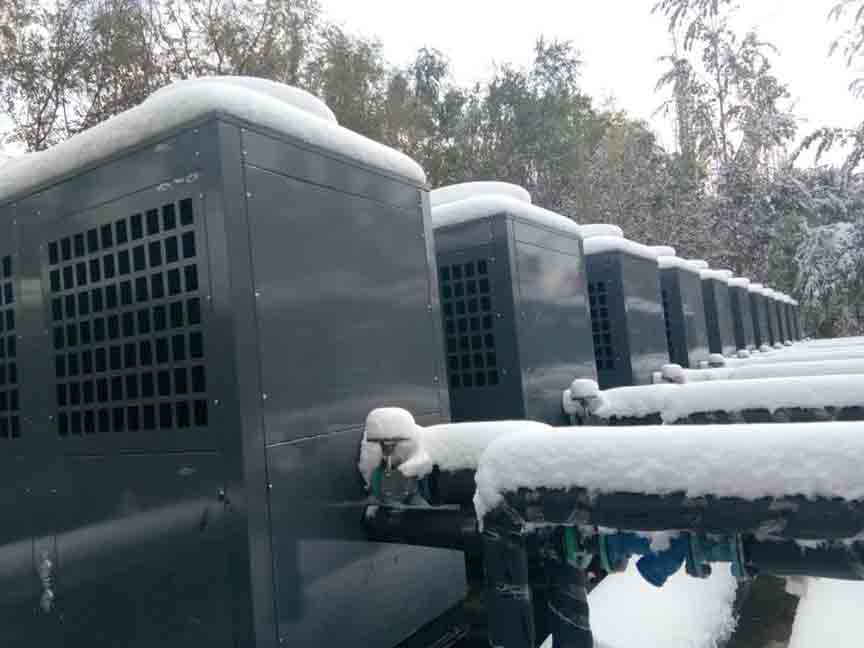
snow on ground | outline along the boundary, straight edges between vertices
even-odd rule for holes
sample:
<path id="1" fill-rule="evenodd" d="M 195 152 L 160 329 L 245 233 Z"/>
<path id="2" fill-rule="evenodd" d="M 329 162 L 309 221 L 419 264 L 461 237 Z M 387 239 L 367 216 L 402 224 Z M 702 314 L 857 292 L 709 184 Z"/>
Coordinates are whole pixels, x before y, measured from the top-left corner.
<path id="1" fill-rule="evenodd" d="M 864 422 L 832 422 L 824 423 L 687 426 L 584 427 L 533 429 L 504 435 L 490 443 L 479 460 L 475 478 L 477 486 L 474 504 L 479 519 L 503 501 L 503 494 L 523 489 L 580 487 L 590 492 L 635 492 L 651 494 L 682 492 L 693 498 L 710 494 L 754 500 L 763 497 L 840 497 L 851 501 L 864 499 L 864 472 L 860 471 L 864 450 Z"/>
<path id="2" fill-rule="evenodd" d="M 595 641 L 595 648 L 716 648 L 729 638 L 735 627 L 733 608 L 738 583 L 727 568 L 718 568 L 705 580 L 689 577 L 682 568 L 670 578 L 662 588 L 653 587 L 642 578 L 635 566 L 636 561 L 632 559 L 625 572 L 608 575 L 589 595 L 590 621 Z M 541 648 L 551 648 L 553 643 L 550 636 Z"/>
<path id="3" fill-rule="evenodd" d="M 700 412 L 738 412 L 748 409 L 765 409 L 771 412 L 781 408 L 793 408 L 846 407 L 864 405 L 864 375 L 813 375 L 692 382 L 681 384 L 657 384 L 615 388 L 600 392 L 598 400 L 591 404 L 591 414 L 606 419 L 613 417 L 645 417 L 652 414 L 659 414 L 664 422 L 671 423 Z M 864 362 L 859 370 L 864 372 Z"/>
<path id="4" fill-rule="evenodd" d="M 445 186 L 430 191 L 430 203 L 432 208 L 461 200 L 482 195 L 502 195 L 530 204 L 532 200 L 530 193 L 522 187 L 511 183 L 495 181 L 476 181 Z"/>
<path id="5" fill-rule="evenodd" d="M 435 228 L 445 227 L 490 217 L 499 214 L 508 214 L 516 218 L 544 227 L 582 236 L 580 226 L 571 219 L 540 207 L 506 195 L 479 195 L 441 205 L 432 209 L 432 221 Z"/>
<path id="6" fill-rule="evenodd" d="M 175 83 L 156 92 L 141 104 L 44 151 L 29 154 L 4 165 L 0 180 L 0 203 L 16 195 L 100 161 L 111 155 L 146 142 L 160 135 L 216 114 L 225 115 L 285 134 L 307 144 L 366 164 L 373 168 L 425 184 L 425 175 L 421 167 L 408 156 L 340 126 L 326 117 L 328 110 L 321 101 L 299 89 L 231 77 Z"/>
<path id="7" fill-rule="evenodd" d="M 683 568 L 670 578 L 662 588 L 653 587 L 642 578 L 635 566 L 636 561 L 632 559 L 625 572 L 608 576 L 589 594 L 590 620 L 595 636 L 610 648 L 715 648 L 730 637 L 735 627 L 733 608 L 738 583 L 726 566 L 718 566 L 708 579 L 696 579 L 687 575 Z"/>
<path id="8" fill-rule="evenodd" d="M 799 603 L 788 648 L 860 648 L 864 642 L 861 624 L 862 612 L 864 612 L 864 583 L 860 582 L 815 578 L 807 578 L 806 583 L 806 591 Z"/>

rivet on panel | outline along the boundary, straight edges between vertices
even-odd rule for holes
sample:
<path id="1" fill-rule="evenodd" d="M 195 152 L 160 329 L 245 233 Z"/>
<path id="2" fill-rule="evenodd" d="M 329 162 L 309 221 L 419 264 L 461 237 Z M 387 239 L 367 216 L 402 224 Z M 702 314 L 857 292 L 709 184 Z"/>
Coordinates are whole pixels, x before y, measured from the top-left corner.
<path id="1" fill-rule="evenodd" d="M 433 377 L 433 382 L 437 383 L 439 382 L 439 378 L 437 375 Z"/>
<path id="2" fill-rule="evenodd" d="M 195 153 L 195 157 L 200 157 L 200 152 L 196 151 Z"/>
<path id="3" fill-rule="evenodd" d="M 252 196 L 252 194 L 248 192 L 247 192 L 246 196 L 247 198 L 251 198 Z"/>
<path id="4" fill-rule="evenodd" d="M 254 295 L 256 298 L 260 298 L 261 294 L 260 291 L 256 290 L 254 294 Z"/>
<path id="5" fill-rule="evenodd" d="M 221 405 L 221 401 L 218 399 L 214 399 L 213 403 L 215 407 L 216 406 L 220 406 Z"/>
<path id="6" fill-rule="evenodd" d="M 261 396 L 262 400 L 268 400 L 269 396 L 267 393 L 262 393 Z"/>

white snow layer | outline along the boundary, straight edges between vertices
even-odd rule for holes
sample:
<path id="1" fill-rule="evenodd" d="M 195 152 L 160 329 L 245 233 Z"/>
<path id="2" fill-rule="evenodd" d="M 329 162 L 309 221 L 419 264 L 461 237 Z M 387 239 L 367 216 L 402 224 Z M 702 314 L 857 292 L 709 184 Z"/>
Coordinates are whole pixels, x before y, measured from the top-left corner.
<path id="1" fill-rule="evenodd" d="M 581 236 L 580 226 L 571 219 L 546 209 L 503 195 L 481 195 L 445 204 L 431 210 L 433 227 L 439 228 L 486 218 L 499 214 L 505 213 L 522 220 L 541 226 Z"/>
<path id="2" fill-rule="evenodd" d="M 410 440 L 399 445 L 397 455 L 401 463 L 400 469 L 406 476 L 423 476 L 429 474 L 435 466 L 447 472 L 476 468 L 478 459 L 489 444 L 496 439 L 514 432 L 539 431 L 548 428 L 545 424 L 527 421 L 505 421 L 444 424 L 422 427 L 416 424 L 411 414 L 398 408 L 380 408 L 371 412 L 367 418 L 359 465 L 359 470 L 368 484 L 374 470 L 380 465 L 382 454 L 380 446 L 369 441 L 391 438 L 406 438 Z"/>
<path id="3" fill-rule="evenodd" d="M 662 495 L 680 491 L 691 498 L 708 495 L 735 497 L 751 500 L 763 497 L 838 497 L 850 500 L 864 499 L 864 473 L 860 468 L 864 453 L 864 422 L 831 422 L 827 423 L 718 425 L 678 427 L 670 426 L 535 428 L 504 435 L 492 442 L 481 455 L 475 476 L 477 487 L 474 502 L 478 520 L 503 501 L 503 494 L 525 488 L 565 489 L 577 486 L 591 492 L 631 492 Z"/>
<path id="4" fill-rule="evenodd" d="M 776 363 L 756 362 L 728 368 L 699 370 L 682 369 L 679 379 L 672 382 L 695 382 L 721 380 L 750 380 L 760 378 L 774 378 L 804 376 L 814 376 L 856 374 L 864 374 L 864 360 L 819 360 L 800 362 Z"/>
<path id="5" fill-rule="evenodd" d="M 733 274 L 730 270 L 720 269 L 713 270 L 711 269 L 704 269 L 700 271 L 700 278 L 704 280 L 709 279 L 714 279 L 725 283 L 732 278 Z"/>
<path id="6" fill-rule="evenodd" d="M 675 268 L 684 270 L 699 274 L 701 269 L 700 266 L 692 261 L 672 255 L 662 255 L 657 258 L 659 269 Z"/>
<path id="7" fill-rule="evenodd" d="M 708 264 L 705 260 L 699 259 L 688 259 L 689 262 L 695 267 L 700 270 L 708 269 Z"/>
<path id="8" fill-rule="evenodd" d="M 660 256 L 675 257 L 676 255 L 676 251 L 674 247 L 662 245 L 649 246 Z"/>
<path id="9" fill-rule="evenodd" d="M 608 236 L 622 238 L 624 236 L 622 228 L 616 225 L 608 224 L 589 224 L 581 225 L 580 228 L 583 238 L 586 238 L 598 236 Z"/>
<path id="10" fill-rule="evenodd" d="M 430 191 L 430 203 L 432 208 L 453 202 L 481 195 L 503 195 L 530 204 L 532 200 L 530 193 L 521 186 L 510 183 L 494 181 L 475 181 L 445 186 Z"/>
<path id="11" fill-rule="evenodd" d="M 748 287 L 748 291 L 752 293 L 761 294 L 764 289 L 764 285 L 759 283 L 751 283 Z"/>
<path id="12" fill-rule="evenodd" d="M 746 288 L 750 285 L 750 280 L 746 278 L 742 277 L 734 277 L 730 279 L 727 282 L 730 287 L 735 287 Z"/>
<path id="13" fill-rule="evenodd" d="M 848 375 L 816 375 L 694 382 L 682 384 L 658 384 L 616 388 L 602 391 L 592 406 L 591 413 L 601 418 L 622 417 L 643 417 L 658 413 L 664 422 L 671 423 L 699 412 L 738 412 L 749 409 L 764 409 L 773 412 L 781 408 L 797 408 L 844 407 L 864 405 L 864 375 Z"/>
<path id="14" fill-rule="evenodd" d="M 205 84 L 224 84 L 233 85 L 257 92 L 265 94 L 325 120 L 338 123 L 335 115 L 329 107 L 319 98 L 304 90 L 282 83 L 258 77 L 230 76 L 212 76 L 177 81 L 156 91 L 149 96 L 146 102 L 163 94 L 181 90 L 185 92 L 193 92 Z"/>
<path id="15" fill-rule="evenodd" d="M 727 568 L 718 567 L 707 580 L 691 578 L 682 568 L 671 576 L 662 588 L 656 588 L 645 581 L 636 568 L 636 560 L 631 560 L 625 572 L 608 575 L 589 595 L 590 621 L 594 635 L 599 642 L 612 648 L 717 648 L 731 636 L 736 624 L 733 607 L 738 583 Z"/>
<path id="16" fill-rule="evenodd" d="M 606 235 L 597 235 L 584 238 L 584 251 L 586 255 L 613 252 L 619 252 L 652 260 L 656 260 L 660 256 L 654 248 L 622 237 Z"/>
<path id="17" fill-rule="evenodd" d="M 408 156 L 347 129 L 326 118 L 318 100 L 303 91 L 285 86 L 277 91 L 270 83 L 263 84 L 258 80 L 214 79 L 178 82 L 156 92 L 140 105 L 133 108 L 44 151 L 29 154 L 4 166 L 0 179 L 0 203 L 29 189 L 96 163 L 116 153 L 143 143 L 165 133 L 213 114 L 220 114 L 285 134 L 309 145 L 344 156 L 384 172 L 400 176 L 420 184 L 425 184 L 425 175 L 421 167 Z"/>
<path id="18" fill-rule="evenodd" d="M 799 602 L 790 639 L 789 648 L 860 648 L 862 644 L 861 615 L 864 610 L 864 583 L 860 582 L 815 578 L 807 578 L 806 583 L 806 592 Z"/>

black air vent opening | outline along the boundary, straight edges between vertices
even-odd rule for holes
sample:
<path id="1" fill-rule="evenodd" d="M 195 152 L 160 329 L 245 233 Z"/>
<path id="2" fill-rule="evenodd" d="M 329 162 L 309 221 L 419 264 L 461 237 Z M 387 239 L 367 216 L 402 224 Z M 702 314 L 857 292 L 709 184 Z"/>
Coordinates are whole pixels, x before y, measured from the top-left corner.
<path id="1" fill-rule="evenodd" d="M 193 199 L 185 198 L 115 220 L 48 243 L 48 276 L 57 408 L 57 433 L 63 438 L 209 427 L 208 386 L 203 337 L 204 296 L 200 279 L 202 241 Z"/>
<path id="2" fill-rule="evenodd" d="M 481 258 L 462 263 L 440 266 L 439 279 L 442 314 L 446 341 L 449 384 L 451 389 L 484 388 L 499 386 L 500 377 L 495 335 L 496 316 L 493 307 L 489 259 Z"/>
<path id="3" fill-rule="evenodd" d="M 602 281 L 588 283 L 589 302 L 596 364 L 597 370 L 611 370 L 615 368 L 615 360 L 611 321 L 609 309 L 609 296 L 606 283 Z"/>

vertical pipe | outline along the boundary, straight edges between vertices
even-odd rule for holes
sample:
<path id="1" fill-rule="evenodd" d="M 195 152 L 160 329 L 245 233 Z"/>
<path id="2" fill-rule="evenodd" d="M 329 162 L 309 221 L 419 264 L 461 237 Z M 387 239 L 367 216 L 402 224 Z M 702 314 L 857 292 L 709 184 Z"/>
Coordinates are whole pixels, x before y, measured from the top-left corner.
<path id="1" fill-rule="evenodd" d="M 535 634 L 534 613 L 530 580 L 530 570 L 525 536 L 511 529 L 491 526 L 487 521 L 483 536 L 489 622 L 489 641 L 492 648 L 535 648 Z"/>
<path id="2" fill-rule="evenodd" d="M 554 638 L 553 648 L 593 648 L 593 637 L 590 626 L 585 571 L 574 566 L 562 558 L 557 559 L 547 558 L 546 566 L 549 584 L 549 598 L 548 607 L 549 625 Z"/>

